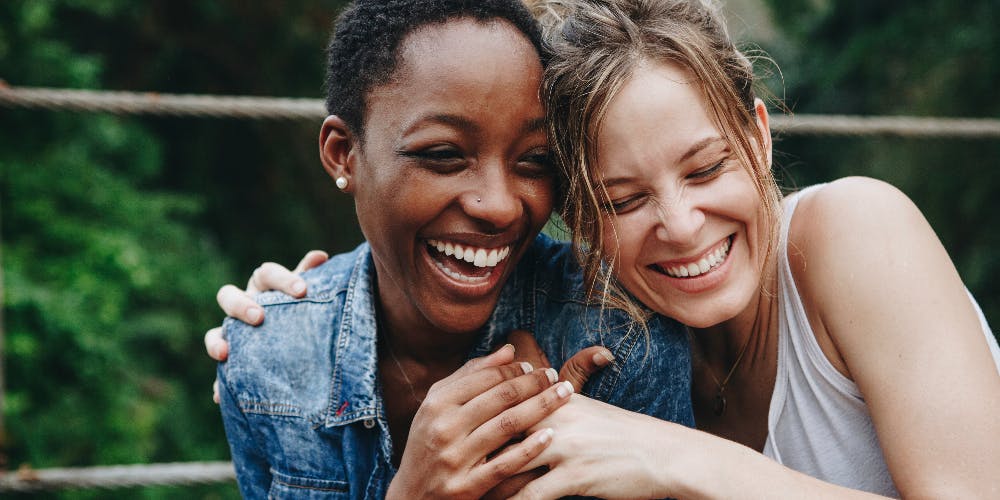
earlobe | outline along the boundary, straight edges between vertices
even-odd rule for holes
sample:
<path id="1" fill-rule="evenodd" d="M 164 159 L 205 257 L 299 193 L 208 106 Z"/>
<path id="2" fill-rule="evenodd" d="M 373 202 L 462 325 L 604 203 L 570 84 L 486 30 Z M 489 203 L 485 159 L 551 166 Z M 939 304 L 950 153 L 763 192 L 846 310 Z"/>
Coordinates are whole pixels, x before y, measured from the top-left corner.
<path id="1" fill-rule="evenodd" d="M 319 137 L 320 158 L 324 168 L 330 177 L 335 180 L 337 187 L 342 191 L 349 193 L 353 192 L 353 178 L 357 161 L 357 141 L 347 125 L 341 118 L 335 115 L 330 115 L 324 120 Z"/>

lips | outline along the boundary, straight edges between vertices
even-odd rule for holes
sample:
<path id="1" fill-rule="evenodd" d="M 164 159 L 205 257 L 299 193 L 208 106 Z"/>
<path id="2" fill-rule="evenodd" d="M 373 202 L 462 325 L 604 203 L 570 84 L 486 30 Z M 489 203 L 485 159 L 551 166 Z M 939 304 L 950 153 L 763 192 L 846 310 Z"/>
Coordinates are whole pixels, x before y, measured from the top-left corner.
<path id="1" fill-rule="evenodd" d="M 431 239 L 427 239 L 427 245 L 428 251 L 434 263 L 445 275 L 461 283 L 476 284 L 488 281 L 494 270 L 510 256 L 511 250 L 510 245 L 493 248 L 481 247 L 456 242 Z"/>
<path id="2" fill-rule="evenodd" d="M 733 236 L 731 235 L 720 242 L 697 258 L 686 261 L 673 261 L 664 263 L 654 264 L 650 267 L 668 276 L 681 279 L 688 278 L 695 278 L 711 272 L 720 267 L 725 261 L 729 254 L 731 248 Z"/>

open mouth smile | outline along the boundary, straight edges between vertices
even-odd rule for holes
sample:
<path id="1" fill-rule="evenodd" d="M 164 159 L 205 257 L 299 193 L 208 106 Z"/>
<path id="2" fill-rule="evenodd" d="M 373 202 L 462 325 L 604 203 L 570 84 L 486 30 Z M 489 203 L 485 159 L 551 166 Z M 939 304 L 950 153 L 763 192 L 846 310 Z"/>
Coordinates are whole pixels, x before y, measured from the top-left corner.
<path id="1" fill-rule="evenodd" d="M 730 235 L 704 254 L 698 259 L 686 262 L 673 262 L 661 264 L 653 264 L 650 267 L 659 272 L 673 278 L 677 278 L 681 279 L 698 277 L 711 272 L 720 267 L 726 260 L 732 245 L 733 235 Z"/>
<path id="2" fill-rule="evenodd" d="M 511 252 L 511 246 L 507 245 L 499 248 L 486 248 L 432 239 L 427 239 L 427 246 L 433 262 L 445 275 L 459 282 L 473 284 L 483 283 L 488 281 L 496 268 L 508 258 Z"/>

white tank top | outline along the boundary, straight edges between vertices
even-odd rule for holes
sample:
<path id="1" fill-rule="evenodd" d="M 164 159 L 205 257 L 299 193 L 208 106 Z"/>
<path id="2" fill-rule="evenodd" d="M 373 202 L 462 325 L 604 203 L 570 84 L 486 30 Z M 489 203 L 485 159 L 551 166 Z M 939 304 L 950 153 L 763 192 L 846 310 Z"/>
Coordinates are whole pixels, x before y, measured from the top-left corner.
<path id="1" fill-rule="evenodd" d="M 793 469 L 834 484 L 893 497 L 899 496 L 888 470 L 867 406 L 857 386 L 833 367 L 821 349 L 810 326 L 788 262 L 787 245 L 790 222 L 801 195 L 823 186 L 816 185 L 789 196 L 785 200 L 778 255 L 779 336 L 777 373 L 768 415 L 768 435 L 763 454 Z M 982 313 L 971 296 L 997 366 L 1000 371 L 1000 349 Z"/>

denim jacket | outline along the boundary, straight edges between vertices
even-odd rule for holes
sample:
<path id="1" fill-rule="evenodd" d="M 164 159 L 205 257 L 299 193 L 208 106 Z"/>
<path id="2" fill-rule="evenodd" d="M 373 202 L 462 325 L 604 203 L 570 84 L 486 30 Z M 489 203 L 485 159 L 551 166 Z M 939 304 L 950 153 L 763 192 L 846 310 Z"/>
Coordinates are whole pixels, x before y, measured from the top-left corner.
<path id="1" fill-rule="evenodd" d="M 266 311 L 266 321 L 257 328 L 228 318 L 223 329 L 231 346 L 228 361 L 219 365 L 221 409 L 241 492 L 245 498 L 383 498 L 395 471 L 391 461 L 393 447 L 384 413 L 376 355 L 376 312 L 373 260 L 367 243 L 352 252 L 336 256 L 305 275 L 309 291 L 307 297 L 298 300 L 275 291 L 257 296 Z M 686 335 L 678 323 L 658 316 L 649 322 L 649 335 L 631 325 L 625 313 L 585 304 L 581 272 L 567 245 L 539 235 L 505 285 L 496 308 L 470 358 L 484 355 L 503 343 L 511 329 L 532 331 L 554 367 L 561 366 L 569 356 L 590 345 L 603 344 L 614 353 L 615 362 L 590 378 L 581 393 L 620 407 L 687 425 L 694 425 L 690 397 L 690 358 Z"/>

